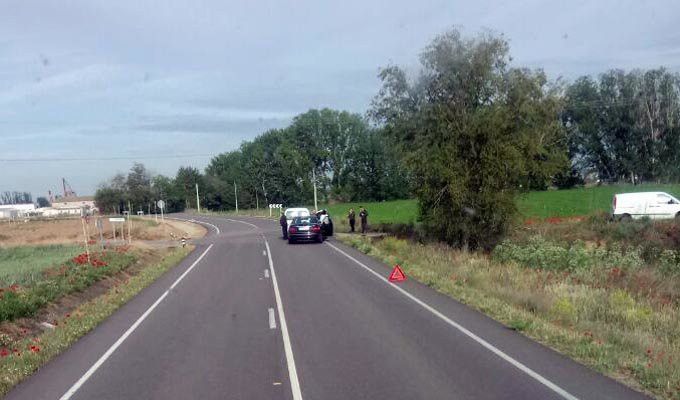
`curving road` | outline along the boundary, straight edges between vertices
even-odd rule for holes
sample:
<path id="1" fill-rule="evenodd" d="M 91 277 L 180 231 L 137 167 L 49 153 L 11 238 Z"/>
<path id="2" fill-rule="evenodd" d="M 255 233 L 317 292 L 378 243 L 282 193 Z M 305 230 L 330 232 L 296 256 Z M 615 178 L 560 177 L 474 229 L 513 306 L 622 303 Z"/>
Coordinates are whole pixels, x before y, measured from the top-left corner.
<path id="1" fill-rule="evenodd" d="M 330 239 L 325 244 L 289 245 L 281 239 L 277 222 L 252 218 L 197 217 L 179 214 L 181 219 L 195 219 L 207 225 L 212 233 L 197 242 L 197 248 L 184 262 L 155 282 L 89 334 L 13 390 L 6 399 L 183 399 L 392 399 L 642 399 L 646 397 L 584 367 L 508 329 L 477 312 L 411 280 L 395 285 L 385 280 L 390 268 Z"/>

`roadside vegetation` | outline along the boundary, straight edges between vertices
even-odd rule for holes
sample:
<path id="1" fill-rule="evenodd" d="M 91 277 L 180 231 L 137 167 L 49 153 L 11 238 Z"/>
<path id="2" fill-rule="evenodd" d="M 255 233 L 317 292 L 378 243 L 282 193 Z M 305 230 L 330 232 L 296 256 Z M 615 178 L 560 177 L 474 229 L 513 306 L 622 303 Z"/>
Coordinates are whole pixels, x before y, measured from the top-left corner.
<path id="1" fill-rule="evenodd" d="M 42 270 L 40 276 L 32 275 L 30 281 L 25 285 L 14 283 L 0 289 L 0 321 L 11 321 L 17 318 L 34 315 L 38 310 L 54 300 L 76 291 L 83 291 L 94 283 L 104 278 L 115 274 L 129 267 L 135 260 L 135 256 L 124 247 L 102 252 L 94 252 L 89 255 L 83 253 Z M 20 268 L 15 270 L 16 276 L 22 276 L 24 271 Z"/>
<path id="2" fill-rule="evenodd" d="M 476 308 L 510 327 L 610 376 L 662 398 L 680 399 L 680 227 L 673 222 L 636 221 L 626 224 L 608 222 L 606 214 L 597 214 L 583 219 L 551 219 L 526 223 L 513 230 L 509 237 L 489 253 L 463 251 L 443 244 L 423 244 L 390 236 L 369 238 L 351 235 L 340 235 L 343 241 L 389 265 L 400 264 L 408 276 Z"/>
<path id="3" fill-rule="evenodd" d="M 73 257 L 82 251 L 82 246 L 70 245 L 44 245 L 42 246 L 20 246 L 4 248 L 0 247 L 0 286 L 6 287 L 15 284 L 24 285 L 28 285 L 41 279 L 45 270 Z"/>
<path id="4" fill-rule="evenodd" d="M 122 272 L 110 275 L 106 281 L 105 290 L 102 294 L 72 308 L 64 304 L 57 308 L 63 312 L 50 322 L 54 327 L 43 332 L 31 331 L 25 327 L 28 322 L 24 319 L 23 323 L 2 323 L 4 333 L 0 333 L 0 395 L 4 395 L 15 385 L 29 376 L 41 366 L 63 351 L 109 316 L 164 273 L 179 263 L 192 249 L 187 247 L 174 249 L 164 254 L 156 252 L 144 254 L 145 265 L 133 273 Z M 125 258 L 130 258 L 130 254 L 120 253 Z M 97 270 L 102 269 L 89 266 L 85 268 Z"/>
<path id="5" fill-rule="evenodd" d="M 190 248 L 173 248 L 167 241 L 170 233 L 191 232 L 190 236 L 203 236 L 204 228 L 192 224 L 170 221 L 166 224 L 160 224 L 151 219 L 133 218 L 132 231 L 134 240 L 131 245 L 120 242 L 109 242 L 105 249 L 94 241 L 96 231 L 90 226 L 90 254 L 86 253 L 83 244 L 83 229 L 81 220 L 31 221 L 4 225 L 0 251 L 0 395 L 6 393 L 10 388 L 94 327 L 138 292 L 180 261 L 188 254 Z M 32 243 L 21 247 L 20 243 Z M 158 239 L 165 239 L 154 245 Z"/>

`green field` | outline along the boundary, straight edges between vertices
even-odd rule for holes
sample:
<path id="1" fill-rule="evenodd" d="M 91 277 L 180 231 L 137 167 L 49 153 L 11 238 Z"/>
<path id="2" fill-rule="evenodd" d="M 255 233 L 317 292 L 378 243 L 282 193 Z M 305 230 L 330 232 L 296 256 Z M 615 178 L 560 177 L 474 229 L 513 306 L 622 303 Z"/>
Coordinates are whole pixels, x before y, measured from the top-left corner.
<path id="1" fill-rule="evenodd" d="M 539 218 L 581 216 L 587 215 L 600 211 L 610 211 L 613 195 L 617 193 L 651 191 L 663 191 L 680 198 L 680 184 L 662 184 L 658 185 L 647 184 L 643 185 L 611 185 L 595 187 L 560 190 L 537 191 L 519 194 L 516 200 L 520 215 L 525 218 Z M 327 209 L 336 222 L 346 222 L 346 218 L 349 208 L 354 208 L 358 216 L 359 206 L 364 206 L 369 213 L 369 224 L 390 223 L 409 223 L 416 222 L 418 213 L 417 201 L 413 199 L 376 202 L 356 202 L 325 205 L 319 207 Z M 269 215 L 269 210 L 262 208 L 258 210 L 239 210 L 239 215 L 260 216 L 265 217 Z M 232 211 L 225 214 L 232 215 L 237 215 Z M 278 210 L 271 214 L 276 217 Z M 314 206 L 306 206 L 311 210 Z"/>
<path id="2" fill-rule="evenodd" d="M 336 221 L 345 219 L 350 208 L 354 208 L 358 221 L 359 207 L 364 206 L 369 214 L 369 223 L 373 224 L 384 223 L 408 223 L 415 222 L 418 212 L 418 206 L 416 200 L 394 200 L 396 201 L 374 202 L 367 202 L 345 203 L 323 206 Z"/>
<path id="3" fill-rule="evenodd" d="M 652 185 L 645 185 L 614 185 L 564 190 L 554 190 L 530 192 L 518 195 L 517 204 L 520 214 L 526 218 L 537 218 L 582 216 L 591 214 L 598 211 L 610 211 L 613 195 L 617 193 L 651 191 L 663 191 L 680 198 L 680 184 Z M 397 201 L 345 203 L 325 206 L 336 220 L 345 218 L 350 207 L 354 208 L 358 212 L 358 208 L 361 204 L 369 211 L 369 223 L 408 223 L 416 221 L 418 209 L 416 200 L 395 200 Z"/>
<path id="4" fill-rule="evenodd" d="M 42 271 L 51 267 L 60 265 L 82 252 L 82 247 L 73 245 L 47 245 L 45 246 L 28 246 L 0 248 L 0 285 L 7 286 L 15 283 L 25 285 L 34 281 L 40 279 Z"/>
<path id="5" fill-rule="evenodd" d="M 652 191 L 664 191 L 676 196 L 680 195 L 680 184 L 656 185 L 649 185 L 615 185 L 573 189 L 536 192 L 531 192 L 519 195 L 517 201 L 518 208 L 521 214 L 528 218 L 537 218 L 577 216 L 587 215 L 599 211 L 610 211 L 613 195 L 617 193 Z"/>

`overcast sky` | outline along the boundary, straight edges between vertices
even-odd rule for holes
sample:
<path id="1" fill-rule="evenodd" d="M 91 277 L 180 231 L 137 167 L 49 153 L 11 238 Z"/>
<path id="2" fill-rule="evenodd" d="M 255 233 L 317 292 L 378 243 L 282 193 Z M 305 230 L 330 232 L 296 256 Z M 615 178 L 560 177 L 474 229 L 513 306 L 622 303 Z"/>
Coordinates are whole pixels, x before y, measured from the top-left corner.
<path id="1" fill-rule="evenodd" d="M 544 68 L 552 78 L 596 74 L 610 68 L 664 67 L 680 71 L 680 2 L 676 0 L 633 0 L 549 1 L 527 0 L 489 1 L 447 0 L 443 1 L 365 0 L 320 1 L 128 0 L 1 0 L 0 13 L 0 190 L 32 191 L 35 197 L 59 188 L 61 176 L 67 179 L 78 194 L 92 194 L 99 183 L 118 172 L 126 172 L 134 161 L 143 162 L 152 172 L 172 175 L 181 164 L 204 168 L 212 155 L 231 150 L 269 128 L 285 126 L 293 116 L 310 108 L 330 107 L 364 113 L 378 88 L 378 68 L 391 63 L 415 67 L 420 50 L 437 34 L 457 25 L 466 35 L 489 29 L 504 34 L 510 42 L 514 65 Z"/>

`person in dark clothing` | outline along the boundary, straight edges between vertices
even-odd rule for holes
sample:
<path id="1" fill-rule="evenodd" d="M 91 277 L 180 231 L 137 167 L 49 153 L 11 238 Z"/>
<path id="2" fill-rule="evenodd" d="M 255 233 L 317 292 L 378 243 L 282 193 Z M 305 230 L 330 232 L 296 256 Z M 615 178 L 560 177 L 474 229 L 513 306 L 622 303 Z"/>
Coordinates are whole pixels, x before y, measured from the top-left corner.
<path id="1" fill-rule="evenodd" d="M 282 230 L 283 239 L 288 239 L 287 222 L 287 221 L 286 217 L 284 213 L 281 213 L 280 220 L 279 220 Z"/>
<path id="2" fill-rule="evenodd" d="M 360 211 L 359 216 L 361 223 L 361 231 L 362 235 L 366 233 L 367 228 L 367 220 L 368 214 L 366 210 L 362 207 L 360 207 Z"/>
<path id="3" fill-rule="evenodd" d="M 348 215 L 348 219 L 350 227 L 350 233 L 354 233 L 355 231 L 355 227 L 356 217 L 355 212 L 353 208 L 350 208 L 349 211 Z"/>

